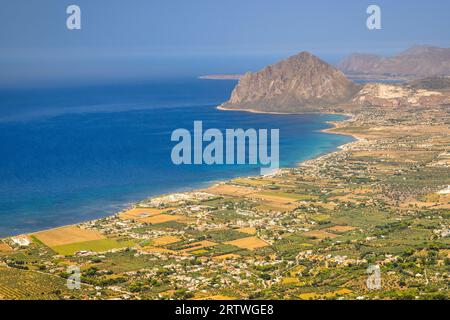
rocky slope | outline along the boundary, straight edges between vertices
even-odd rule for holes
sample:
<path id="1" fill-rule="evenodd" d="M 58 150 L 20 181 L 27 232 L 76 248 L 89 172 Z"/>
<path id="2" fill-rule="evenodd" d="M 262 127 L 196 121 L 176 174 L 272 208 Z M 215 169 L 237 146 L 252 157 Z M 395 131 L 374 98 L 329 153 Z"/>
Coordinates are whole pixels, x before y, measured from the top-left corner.
<path id="1" fill-rule="evenodd" d="M 354 54 L 347 57 L 338 64 L 338 68 L 342 71 L 348 74 L 377 74 L 382 75 L 386 74 L 395 75 L 417 77 L 443 76 L 450 75 L 450 48 L 443 48 L 428 46 L 415 46 L 395 56 L 386 58 L 374 55 L 364 54 Z"/>
<path id="2" fill-rule="evenodd" d="M 349 100 L 356 94 L 360 87 L 346 78 L 343 73 L 308 52 L 302 52 L 296 55 L 268 67 L 259 72 L 245 74 L 240 80 L 233 92 L 230 100 L 221 107 L 231 109 L 249 109 L 278 112 L 302 112 L 315 111 L 322 106 L 338 104 Z"/>
<path id="3" fill-rule="evenodd" d="M 415 88 L 411 86 L 389 85 L 376 83 L 372 83 L 364 86 L 351 101 L 362 106 L 396 107 L 416 107 L 425 106 L 430 107 L 439 105 L 450 104 L 450 98 L 448 94 L 444 94 L 441 92 Z"/>

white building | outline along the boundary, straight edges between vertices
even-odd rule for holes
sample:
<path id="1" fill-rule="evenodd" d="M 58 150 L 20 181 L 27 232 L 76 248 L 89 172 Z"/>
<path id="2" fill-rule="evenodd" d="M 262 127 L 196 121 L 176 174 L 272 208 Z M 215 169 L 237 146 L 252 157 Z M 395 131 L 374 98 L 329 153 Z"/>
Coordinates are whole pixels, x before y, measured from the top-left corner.
<path id="1" fill-rule="evenodd" d="M 24 237 L 14 237 L 10 239 L 14 242 L 12 243 L 14 243 L 21 246 L 28 246 L 32 243 L 31 242 L 28 238 Z"/>

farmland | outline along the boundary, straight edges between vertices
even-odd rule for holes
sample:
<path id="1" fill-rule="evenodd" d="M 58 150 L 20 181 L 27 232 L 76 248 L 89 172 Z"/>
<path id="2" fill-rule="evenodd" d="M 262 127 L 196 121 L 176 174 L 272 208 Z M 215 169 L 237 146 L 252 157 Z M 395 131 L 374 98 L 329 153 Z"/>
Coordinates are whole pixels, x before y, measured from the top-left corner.
<path id="1" fill-rule="evenodd" d="M 82 229 L 75 226 L 66 227 L 39 232 L 34 234 L 37 239 L 45 244 L 50 247 L 60 246 L 73 243 L 97 240 L 105 238 L 101 233 L 91 230 Z"/>
<path id="2" fill-rule="evenodd" d="M 114 249 L 126 248 L 134 245 L 133 241 L 118 241 L 114 239 L 98 239 L 100 240 L 95 240 L 83 242 L 79 242 L 58 246 L 51 247 L 53 250 L 59 254 L 69 256 L 81 251 L 104 252 Z"/>
<path id="3" fill-rule="evenodd" d="M 450 184 L 450 131 L 448 110 L 438 109 L 399 110 L 395 113 L 368 108 L 328 131 L 341 134 L 351 134 L 360 139 L 345 146 L 341 150 L 303 163 L 297 167 L 283 170 L 270 177 L 240 178 L 217 184 L 208 189 L 144 199 L 130 208 L 112 216 L 71 226 L 25 235 L 32 243 L 22 246 L 9 237 L 0 242 L 0 298 L 7 299 L 176 299 L 290 299 L 300 300 L 333 299 L 449 299 L 450 233 L 450 199 L 447 191 Z M 78 266 L 81 271 L 82 290 L 65 290 L 68 266 Z M 378 265 L 381 275 L 381 288 L 367 287 L 368 269 Z"/>
<path id="4" fill-rule="evenodd" d="M 65 280 L 58 277 L 32 272 L 16 269 L 8 269 L 0 266 L 0 277 L 1 281 L 0 286 L 0 299 L 27 300 L 52 300 L 61 299 L 65 295 L 68 297 L 81 292 L 72 292 L 67 289 L 66 282 Z"/>

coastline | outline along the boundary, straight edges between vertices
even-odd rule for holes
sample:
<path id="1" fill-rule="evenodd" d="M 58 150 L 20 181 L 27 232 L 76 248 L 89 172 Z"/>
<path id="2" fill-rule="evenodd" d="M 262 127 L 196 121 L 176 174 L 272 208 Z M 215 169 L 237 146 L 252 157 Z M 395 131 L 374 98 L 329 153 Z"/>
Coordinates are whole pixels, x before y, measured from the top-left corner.
<path id="1" fill-rule="evenodd" d="M 351 137 L 356 140 L 342 144 L 338 146 L 337 150 L 326 152 L 315 157 L 311 159 L 302 161 L 296 163 L 297 166 L 309 165 L 315 161 L 319 161 L 325 157 L 333 156 L 333 155 L 346 150 L 355 144 L 364 141 L 364 139 L 354 134 L 336 131 L 332 130 L 339 130 L 340 127 L 347 122 L 353 121 L 356 115 L 349 113 L 342 113 L 336 112 L 332 113 L 329 112 L 321 114 L 332 114 L 345 116 L 349 117 L 340 121 L 327 121 L 326 123 L 331 125 L 331 127 L 319 131 L 327 134 L 331 134 L 347 136 Z M 288 115 L 305 114 L 303 113 L 282 113 L 262 111 L 253 109 L 235 109 L 227 108 L 222 105 L 217 107 L 218 110 L 227 111 L 234 111 L 254 113 L 261 114 Z"/>
<path id="2" fill-rule="evenodd" d="M 340 121 L 336 121 L 336 123 L 341 123 L 348 120 L 353 120 L 353 119 L 355 115 L 350 113 L 332 112 L 309 112 L 303 113 L 305 112 L 278 112 L 264 111 L 253 109 L 231 108 L 227 108 L 222 105 L 220 105 L 215 108 L 218 110 L 225 111 L 229 111 L 244 112 L 260 114 L 286 115 L 292 115 L 313 114 L 330 114 L 346 116 L 350 118 L 351 119 L 347 119 Z M 330 121 L 326 122 L 335 125 L 334 121 Z M 328 129 L 324 129 L 324 130 L 335 129 L 333 128 L 329 128 Z"/>
<path id="3" fill-rule="evenodd" d="M 285 115 L 296 114 L 294 113 L 288 113 L 276 112 L 272 112 L 262 111 L 254 109 L 232 109 L 224 107 L 222 106 L 224 105 L 219 105 L 221 106 L 216 107 L 217 110 L 226 111 L 246 112 L 250 113 L 261 114 L 266 114 L 281 115 Z"/>
<path id="4" fill-rule="evenodd" d="M 192 187 L 181 193 L 166 192 L 163 196 L 143 197 L 128 210 L 66 228 L 62 227 L 15 238 L 4 239 L 0 254 L 5 262 L 1 273 L 18 280 L 25 275 L 45 277 L 44 287 L 53 281 L 52 274 L 60 275 L 61 289 L 64 293 L 67 261 L 74 265 L 99 268 L 97 274 L 85 278 L 86 284 L 104 284 L 100 298 L 91 287 L 84 286 L 79 298 L 89 293 L 92 299 L 141 299 L 182 298 L 174 295 L 178 287 L 189 288 L 191 297 L 201 300 L 216 300 L 226 296 L 235 299 L 251 299 L 261 285 L 260 277 L 254 277 L 260 266 L 267 266 L 267 273 L 274 281 L 264 282 L 267 288 L 283 289 L 283 296 L 271 292 L 267 297 L 276 300 L 286 298 L 297 300 L 323 299 L 324 292 L 334 296 L 337 291 L 344 299 L 392 299 L 400 281 L 418 284 L 414 265 L 387 287 L 387 293 L 380 297 L 380 292 L 371 293 L 361 286 L 365 271 L 372 261 L 366 259 L 360 246 L 380 248 L 375 263 L 385 263 L 386 272 L 399 270 L 390 262 L 417 246 L 418 234 L 421 238 L 420 251 L 437 253 L 439 258 L 447 256 L 448 224 L 435 224 L 430 229 L 429 211 L 435 213 L 434 222 L 446 221 L 449 203 L 447 168 L 450 164 L 448 118 L 443 108 L 432 117 L 443 121 L 426 126 L 414 116 L 407 119 L 407 124 L 393 128 L 389 119 L 395 122 L 408 116 L 409 111 L 380 118 L 375 109 L 354 113 L 354 117 L 321 117 L 320 126 L 315 126 L 315 132 L 332 133 L 336 136 L 321 135 L 323 139 L 333 141 L 315 149 L 297 167 L 294 156 L 275 176 L 267 177 L 240 172 L 233 177 L 210 181 L 213 186 Z M 326 276 L 317 280 L 316 273 L 304 273 L 308 284 L 292 291 L 287 290 L 300 281 L 297 272 L 307 266 L 322 270 L 325 262 L 332 262 L 328 270 L 345 272 L 349 277 L 343 287 L 341 277 Z M 240 274 L 238 281 L 215 286 L 212 281 L 204 287 L 204 274 L 211 281 L 225 272 Z M 138 291 L 133 290 L 135 284 L 156 276 L 168 286 L 162 287 L 151 284 Z M 396 192 L 400 178 L 408 188 L 405 197 L 399 201 Z M 425 173 L 429 176 L 428 185 L 411 188 Z M 422 282 L 418 289 L 433 298 L 435 291 Z M 437 272 L 445 274 L 445 265 L 436 261 L 431 267 Z M 439 287 L 448 288 L 444 277 L 431 280 Z M 395 226 L 389 233 L 379 234 L 377 230 L 386 226 Z M 292 127 L 305 123 L 293 116 Z M 122 279 L 119 283 L 110 283 L 110 275 Z M 431 140 L 433 148 L 423 144 L 424 138 Z M 6 282 L 6 287 L 16 287 L 21 283 Z M 24 254 L 33 258 L 23 263 L 21 258 Z M 271 122 L 275 117 L 265 116 L 264 123 Z M 338 138 L 337 134 L 350 136 L 358 139 Z M 405 173 L 400 177 L 392 174 L 401 170 Z M 418 172 L 411 163 L 420 164 Z M 65 296 L 55 296 L 70 299 L 71 291 Z M 302 145 L 297 143 L 292 146 L 298 150 Z M 293 134 L 294 142 L 302 137 Z M 239 279 L 247 280 L 244 287 Z M 423 110 L 422 115 L 431 111 Z"/>
<path id="5" fill-rule="evenodd" d="M 321 113 L 324 114 L 335 114 L 350 117 L 339 121 L 327 121 L 326 123 L 331 125 L 332 127 L 320 130 L 320 132 L 330 134 L 343 135 L 353 137 L 356 141 L 348 142 L 338 146 L 337 148 L 321 154 L 317 155 L 310 159 L 304 160 L 296 163 L 297 167 L 310 164 L 314 161 L 320 161 L 322 158 L 331 156 L 344 150 L 353 144 L 360 141 L 361 139 L 354 135 L 340 132 L 332 132 L 331 130 L 339 129 L 339 126 L 348 121 L 352 120 L 354 116 L 353 114 L 339 113 Z M 129 204 L 120 211 L 111 214 L 107 214 L 103 217 L 99 218 L 83 220 L 75 223 L 42 229 L 33 232 L 7 236 L 0 239 L 5 239 L 14 237 L 31 236 L 41 232 L 60 229 L 96 221 L 100 219 L 116 216 L 125 211 L 136 207 L 138 203 L 145 199 L 145 198 Z M 263 111 L 252 109 L 232 109 L 226 108 L 221 105 L 216 107 L 217 110 L 226 111 L 232 111 L 245 112 L 259 114 L 288 115 L 305 114 L 303 113 L 292 113 L 270 112 Z M 204 183 L 208 185 L 204 188 L 189 187 L 183 188 L 187 190 L 179 192 L 193 192 L 206 191 L 218 184 L 230 181 L 230 179 L 225 179 L 223 180 L 220 179 Z M 160 197 L 173 194 L 178 192 L 171 192 L 169 193 L 164 193 L 152 195 L 150 198 Z M 284 170 L 288 170 L 295 167 L 290 167 L 288 168 L 280 168 L 276 174 L 280 173 Z M 235 178 L 243 178 L 249 176 L 239 176 Z"/>

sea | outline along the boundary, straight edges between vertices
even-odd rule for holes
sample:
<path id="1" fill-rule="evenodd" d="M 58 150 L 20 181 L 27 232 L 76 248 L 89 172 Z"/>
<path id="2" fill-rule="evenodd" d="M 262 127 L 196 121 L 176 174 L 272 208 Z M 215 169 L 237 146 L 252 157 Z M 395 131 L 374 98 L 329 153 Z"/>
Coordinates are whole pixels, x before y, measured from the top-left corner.
<path id="1" fill-rule="evenodd" d="M 231 80 L 202 80 L 195 77 L 179 78 L 67 87 L 7 89 L 0 90 L 0 237 L 22 234 L 85 221 L 111 215 L 144 198 L 152 196 L 202 188 L 217 182 L 240 176 L 252 176 L 260 174 L 259 166 L 250 165 L 175 165 L 171 159 L 171 151 L 176 143 L 171 141 L 171 135 L 174 130 L 182 128 L 192 131 L 194 121 L 202 121 L 205 130 L 209 128 L 228 129 L 280 129 L 280 162 L 282 167 L 291 167 L 302 161 L 333 151 L 339 146 L 353 140 L 347 136 L 322 133 L 321 130 L 330 127 L 327 121 L 343 120 L 344 116 L 332 115 L 278 115 L 216 110 L 217 106 L 228 99 L 237 81 Z"/>

